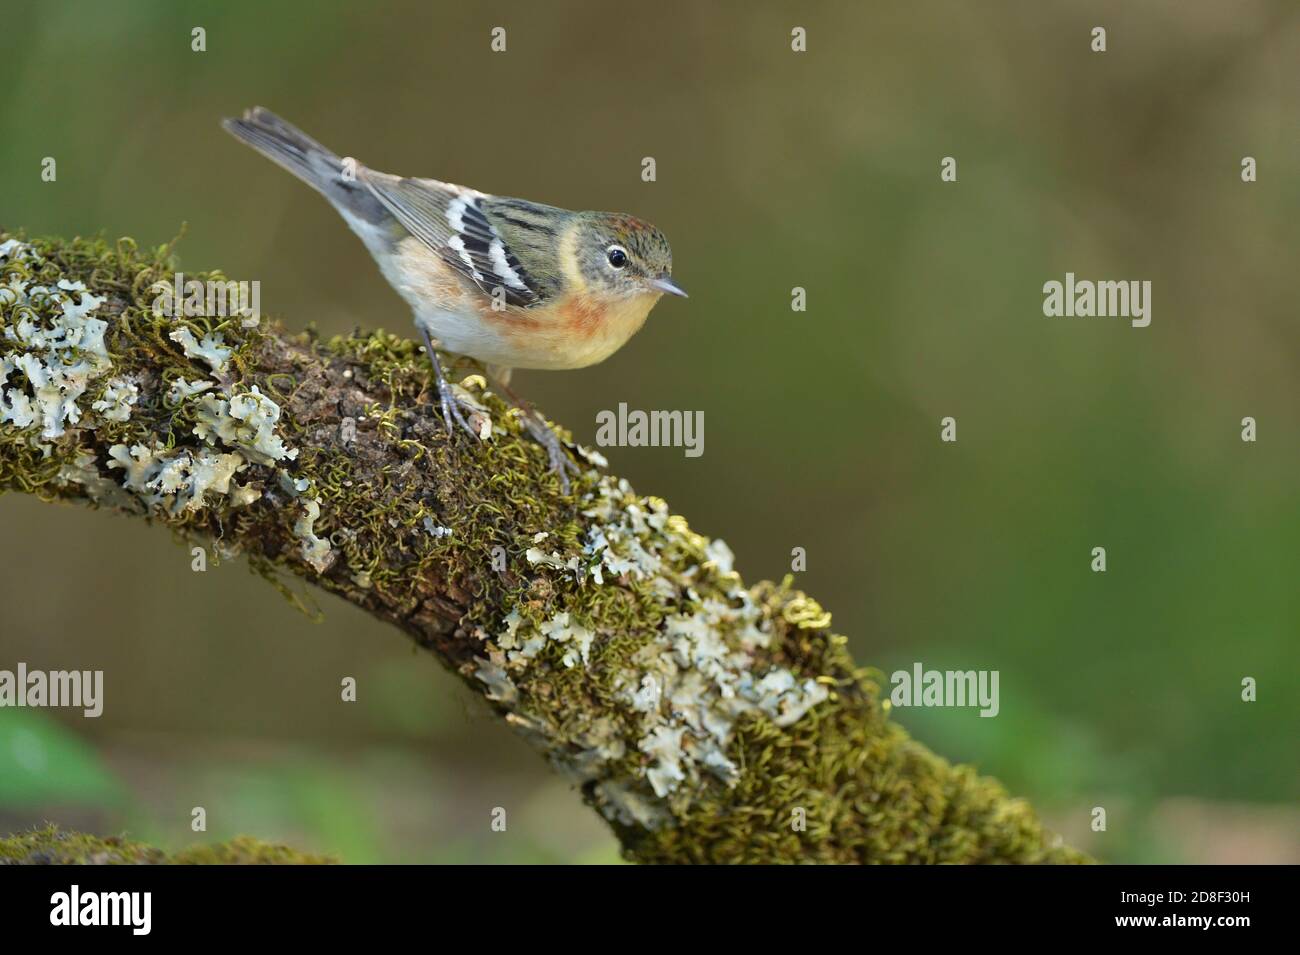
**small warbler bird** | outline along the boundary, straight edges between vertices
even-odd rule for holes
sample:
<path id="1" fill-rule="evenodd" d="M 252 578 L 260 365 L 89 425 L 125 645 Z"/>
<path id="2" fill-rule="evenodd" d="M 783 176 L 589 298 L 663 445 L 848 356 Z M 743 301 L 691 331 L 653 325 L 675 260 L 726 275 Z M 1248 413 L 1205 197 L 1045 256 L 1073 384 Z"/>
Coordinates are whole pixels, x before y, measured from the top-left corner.
<path id="1" fill-rule="evenodd" d="M 431 360 L 444 421 L 451 432 L 454 420 L 477 438 L 442 370 L 435 347 L 482 361 L 491 376 L 522 411 L 530 434 L 545 447 L 565 493 L 570 489 L 566 472 L 576 469 L 556 435 L 538 414 L 508 388 L 511 369 L 575 369 L 598 363 L 623 346 L 640 328 L 662 294 L 687 295 L 671 278 L 671 247 L 659 229 L 633 216 L 600 212 L 575 212 L 519 199 L 494 196 L 438 180 L 402 177 L 374 171 L 349 158 L 341 158 L 270 111 L 255 106 L 238 119 L 223 120 L 225 129 L 323 194 L 367 247 L 384 276 L 412 308 Z"/>

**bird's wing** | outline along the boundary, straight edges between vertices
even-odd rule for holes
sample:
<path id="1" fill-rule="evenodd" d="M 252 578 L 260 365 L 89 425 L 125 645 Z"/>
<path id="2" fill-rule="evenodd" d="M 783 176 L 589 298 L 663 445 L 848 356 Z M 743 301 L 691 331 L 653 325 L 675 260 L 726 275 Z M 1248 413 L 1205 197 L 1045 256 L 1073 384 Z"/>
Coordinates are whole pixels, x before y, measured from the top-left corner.
<path id="1" fill-rule="evenodd" d="M 505 238 L 484 213 L 482 203 L 490 198 L 472 190 L 433 180 L 394 177 L 361 169 L 358 177 L 407 230 L 488 294 L 502 294 L 506 303 L 520 308 L 538 304 L 544 296 L 542 286 L 527 273 Z"/>

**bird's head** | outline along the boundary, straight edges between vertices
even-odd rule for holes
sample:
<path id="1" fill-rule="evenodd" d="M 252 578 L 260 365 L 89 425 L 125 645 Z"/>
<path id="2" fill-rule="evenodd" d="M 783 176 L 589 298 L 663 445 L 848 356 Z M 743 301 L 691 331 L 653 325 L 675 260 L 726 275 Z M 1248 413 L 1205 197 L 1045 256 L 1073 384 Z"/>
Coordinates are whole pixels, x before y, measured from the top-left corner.
<path id="1" fill-rule="evenodd" d="M 662 232 L 649 223 L 631 216 L 620 214 L 592 212 L 582 214 L 576 234 L 576 255 L 578 267 L 588 288 L 613 296 L 627 297 L 668 293 L 685 297 L 686 293 L 671 280 L 672 261 L 670 245 Z"/>

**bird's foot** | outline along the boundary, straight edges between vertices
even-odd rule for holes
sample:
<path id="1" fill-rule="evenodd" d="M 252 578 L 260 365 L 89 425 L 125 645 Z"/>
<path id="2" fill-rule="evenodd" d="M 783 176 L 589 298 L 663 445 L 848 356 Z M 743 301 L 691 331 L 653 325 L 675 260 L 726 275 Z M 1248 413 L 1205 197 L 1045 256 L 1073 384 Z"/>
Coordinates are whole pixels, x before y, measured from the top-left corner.
<path id="1" fill-rule="evenodd" d="M 454 433 L 456 423 L 473 437 L 481 440 L 484 436 L 471 423 L 471 418 L 482 417 L 481 409 L 476 407 L 464 397 L 458 393 L 456 388 L 448 381 L 433 343 L 426 332 L 421 328 L 434 375 L 436 388 L 439 398 L 439 404 L 449 436 Z M 466 411 L 470 417 L 466 418 Z"/>
<path id="2" fill-rule="evenodd" d="M 559 481 L 562 493 L 568 495 L 570 491 L 569 473 L 576 475 L 580 473 L 580 469 L 568 454 L 564 443 L 548 423 L 536 412 L 525 411 L 523 421 L 529 433 L 546 451 L 551 469 L 556 475 Z"/>
<path id="3" fill-rule="evenodd" d="M 439 397 L 439 404 L 449 435 L 453 433 L 455 424 L 459 424 L 468 434 L 479 440 L 485 440 L 487 436 L 484 432 L 490 433 L 490 422 L 482 408 L 478 406 L 461 393 L 458 387 L 442 379 L 437 382 Z M 486 420 L 486 427 L 482 426 Z"/>

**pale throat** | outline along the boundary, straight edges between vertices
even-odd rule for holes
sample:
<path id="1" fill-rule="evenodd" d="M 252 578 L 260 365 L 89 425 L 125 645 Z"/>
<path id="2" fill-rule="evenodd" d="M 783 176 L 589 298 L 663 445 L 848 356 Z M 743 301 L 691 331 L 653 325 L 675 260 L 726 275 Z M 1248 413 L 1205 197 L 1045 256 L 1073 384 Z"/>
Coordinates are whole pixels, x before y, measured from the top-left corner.
<path id="1" fill-rule="evenodd" d="M 646 293 L 615 298 L 608 304 L 590 336 L 576 341 L 570 339 L 569 346 L 574 352 L 571 367 L 583 367 L 603 361 L 619 349 L 643 327 L 651 310 L 660 297 L 660 293 Z"/>

